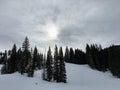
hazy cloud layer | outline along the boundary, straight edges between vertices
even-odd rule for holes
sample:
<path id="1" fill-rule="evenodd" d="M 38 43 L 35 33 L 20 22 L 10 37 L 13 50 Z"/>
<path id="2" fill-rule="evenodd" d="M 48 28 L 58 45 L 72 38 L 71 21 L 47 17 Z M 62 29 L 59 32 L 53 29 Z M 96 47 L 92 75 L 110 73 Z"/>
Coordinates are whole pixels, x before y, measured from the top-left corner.
<path id="1" fill-rule="evenodd" d="M 14 43 L 15 43 L 19 46 L 21 46 L 22 40 L 23 42 L 25 36 L 28 36 L 30 40 L 32 46 L 36 45 L 40 48 L 44 48 L 50 45 L 52 46 L 55 44 L 66 46 L 66 45 L 76 47 L 83 49 L 85 48 L 86 43 L 96 43 L 101 44 L 105 47 L 112 44 L 120 44 L 120 34 L 119 36 L 120 30 L 120 0 L 0 0 L 0 46 L 1 50 L 8 49 Z M 58 33 L 57 38 L 53 39 L 54 40 L 50 39 L 46 33 L 47 32 L 46 26 L 50 23 L 51 23 L 55 25 L 58 29 Z M 51 32 L 53 31 L 50 28 Z"/>

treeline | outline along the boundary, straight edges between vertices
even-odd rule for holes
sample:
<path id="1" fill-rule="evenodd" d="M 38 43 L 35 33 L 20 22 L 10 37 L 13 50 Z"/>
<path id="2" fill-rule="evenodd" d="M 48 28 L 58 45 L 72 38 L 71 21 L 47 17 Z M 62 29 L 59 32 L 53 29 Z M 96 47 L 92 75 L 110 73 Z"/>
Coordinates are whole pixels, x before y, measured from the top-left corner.
<path id="1" fill-rule="evenodd" d="M 107 48 L 102 49 L 101 45 L 99 45 L 99 46 L 95 44 L 91 45 L 88 45 L 87 43 L 86 50 L 86 54 L 87 64 L 93 69 L 97 69 L 97 70 L 105 72 L 105 71 L 110 70 L 113 75 L 120 78 L 120 45 L 113 45 Z"/>
<path id="2" fill-rule="evenodd" d="M 33 51 L 32 48 L 30 51 L 30 48 L 29 39 L 26 37 L 22 45 L 22 48 L 17 49 L 17 47 L 14 43 L 12 50 L 8 50 L 7 52 L 7 49 L 4 53 L 0 53 L 0 63 L 3 64 L 2 71 L 1 69 L 1 74 L 9 74 L 13 73 L 17 71 L 22 74 L 27 73 L 29 77 L 33 77 L 34 73 L 34 70 L 41 69 L 42 67 L 43 58 L 43 54 L 38 52 L 37 47 L 35 47 Z"/>
<path id="3" fill-rule="evenodd" d="M 64 58 L 66 62 L 70 63 L 79 64 L 87 64 L 86 57 L 86 53 L 79 49 L 75 49 L 75 50 L 72 48 L 70 48 L 66 47 L 65 52 Z"/>
<path id="4" fill-rule="evenodd" d="M 27 74 L 28 77 L 33 77 L 34 75 L 34 71 L 36 70 L 43 69 L 42 78 L 44 80 L 54 82 L 52 81 L 57 82 L 62 82 L 66 83 L 67 81 L 66 71 L 64 58 L 63 53 L 62 47 L 61 46 L 58 52 L 58 48 L 56 44 L 55 48 L 54 57 L 53 57 L 50 46 L 49 49 L 47 53 L 47 55 L 43 55 L 42 53 L 39 53 L 37 48 L 36 45 L 33 51 L 32 47 L 30 50 L 30 46 L 29 39 L 26 37 L 22 45 L 22 48 L 17 49 L 16 45 L 14 43 L 12 50 L 7 51 L 7 49 L 3 54 L 1 51 L 0 56 L 0 63 L 4 65 L 3 66 L 1 70 L 1 74 L 10 74 L 16 72 L 22 73 L 20 74 L 22 75 Z"/>
<path id="5" fill-rule="evenodd" d="M 14 43 L 12 50 L 6 51 L 3 54 L 1 51 L 0 56 L 0 63 L 3 64 L 4 64 L 1 71 L 2 74 L 8 74 L 12 73 L 17 72 L 21 73 L 22 75 L 26 73 L 27 73 L 28 77 L 33 77 L 34 75 L 34 71 L 40 69 L 42 69 L 43 73 L 42 74 L 42 79 L 47 81 L 56 82 L 62 82 L 66 83 L 67 81 L 67 77 L 66 73 L 65 62 L 70 63 L 84 65 L 82 64 L 87 64 L 93 69 L 94 69 L 105 72 L 106 71 L 110 70 L 113 75 L 119 77 L 120 79 L 120 45 L 113 45 L 107 48 L 102 49 L 102 46 L 100 45 L 95 44 L 89 45 L 87 43 L 86 48 L 86 52 L 83 52 L 83 51 L 79 49 L 75 49 L 67 47 L 66 46 L 64 54 L 63 51 L 62 47 L 60 47 L 59 50 L 56 44 L 55 46 L 54 53 L 53 55 L 50 46 L 47 52 L 47 55 L 39 52 L 36 46 L 33 50 L 32 48 L 30 49 L 29 39 L 26 37 L 22 45 L 22 48 L 17 49 L 16 45 Z"/>
<path id="6" fill-rule="evenodd" d="M 105 72 L 106 71 L 110 70 L 113 75 L 119 77 L 120 79 L 120 45 L 113 45 L 109 47 L 102 49 L 102 46 L 100 45 L 95 44 L 89 45 L 87 43 L 86 48 L 86 52 L 83 52 L 83 51 L 79 49 L 75 49 L 66 47 L 65 52 L 64 58 L 66 62 L 76 64 L 87 64 L 93 69 L 94 69 Z"/>

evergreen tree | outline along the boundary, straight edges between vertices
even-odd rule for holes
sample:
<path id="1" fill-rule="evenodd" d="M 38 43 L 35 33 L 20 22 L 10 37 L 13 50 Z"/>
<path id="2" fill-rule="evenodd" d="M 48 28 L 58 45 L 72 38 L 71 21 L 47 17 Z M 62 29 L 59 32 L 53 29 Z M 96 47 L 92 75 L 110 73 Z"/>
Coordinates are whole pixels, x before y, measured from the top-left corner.
<path id="1" fill-rule="evenodd" d="M 0 52 L 0 64 L 4 64 L 3 55 L 4 55 L 3 52 Z"/>
<path id="2" fill-rule="evenodd" d="M 3 57 L 2 58 L 4 61 L 3 67 L 1 69 L 1 74 L 7 74 L 8 72 L 8 68 L 9 70 L 8 65 L 8 56 L 7 58 L 8 54 L 7 56 L 7 51 L 6 49 L 4 54 L 3 52 Z"/>
<path id="3" fill-rule="evenodd" d="M 59 77 L 60 79 L 60 70 L 59 72 L 60 68 L 60 64 L 59 66 L 60 61 L 59 58 L 58 49 L 57 45 L 55 45 L 54 56 L 54 79 L 53 80 L 57 82 L 60 82 Z"/>
<path id="4" fill-rule="evenodd" d="M 17 69 L 17 49 L 15 44 L 14 44 L 12 49 L 11 52 L 10 59 L 9 57 L 8 64 L 8 70 L 9 68 L 8 72 L 10 73 L 14 73 Z"/>
<path id="5" fill-rule="evenodd" d="M 64 60 L 67 62 L 70 62 L 70 53 L 68 47 L 66 47 L 65 52 Z"/>
<path id="6" fill-rule="evenodd" d="M 42 70 L 43 68 L 42 77 L 43 80 L 47 80 L 47 76 L 45 75 L 47 75 L 46 64 L 46 50 L 44 56 L 43 61 L 43 63 Z"/>
<path id="7" fill-rule="evenodd" d="M 58 78 L 59 78 L 59 82 L 63 82 L 66 83 L 67 82 L 66 78 L 66 74 L 65 63 L 63 56 L 63 52 L 62 47 L 60 47 L 59 52 L 59 59 L 60 61 L 58 65 L 60 66 L 59 70 L 60 68 L 59 72 L 60 70 L 60 74 Z"/>
<path id="8" fill-rule="evenodd" d="M 86 48 L 86 59 L 89 66 L 94 69 L 95 67 L 92 55 L 91 48 L 87 43 Z"/>
<path id="9" fill-rule="evenodd" d="M 99 53 L 101 50 L 102 49 L 100 45 L 99 46 L 96 44 L 95 43 L 94 53 L 95 61 L 95 65 L 96 67 L 95 68 L 100 71 L 101 71 L 101 61 L 99 55 L 100 57 L 100 53 Z"/>
<path id="10" fill-rule="evenodd" d="M 22 71 L 23 69 L 23 73 L 27 72 L 28 67 L 28 63 L 30 59 L 31 61 L 31 55 L 29 49 L 29 44 L 30 46 L 29 41 L 30 40 L 26 37 L 23 43 L 22 47 L 23 51 L 22 58 L 23 63 L 22 61 L 23 64 L 22 69 L 23 67 Z"/>
<path id="11" fill-rule="evenodd" d="M 100 66 L 101 70 L 99 70 L 104 72 L 107 71 L 108 65 L 108 49 L 104 49 L 100 51 L 99 54 Z"/>
<path id="12" fill-rule="evenodd" d="M 74 62 L 76 64 L 86 64 L 86 62 L 85 53 L 82 51 L 78 49 L 75 49 Z"/>
<path id="13" fill-rule="evenodd" d="M 33 54 L 33 68 L 36 69 L 37 67 L 37 62 L 39 58 L 38 57 L 38 51 L 36 46 L 35 46 Z"/>
<path id="14" fill-rule="evenodd" d="M 43 54 L 41 53 L 38 54 L 37 64 L 37 68 L 40 69 L 42 68 L 43 64 Z"/>
<path id="15" fill-rule="evenodd" d="M 120 46 L 119 45 L 117 46 L 118 45 L 114 46 L 114 45 L 110 47 L 109 50 L 109 56 L 108 60 L 110 61 L 108 61 L 109 67 L 110 72 L 111 71 L 113 75 L 119 77 L 120 79 Z"/>
<path id="16" fill-rule="evenodd" d="M 70 48 L 70 63 L 74 63 L 74 53 L 73 48 Z"/>
<path id="17" fill-rule="evenodd" d="M 28 68 L 27 73 L 28 73 L 28 77 L 33 77 L 34 73 L 34 62 L 32 58 L 33 57 L 31 57 L 28 64 Z"/>
<path id="18" fill-rule="evenodd" d="M 29 51 L 29 46 L 30 46 L 28 37 L 25 37 L 25 39 L 22 45 L 23 52 L 24 51 Z"/>
<path id="19" fill-rule="evenodd" d="M 22 51 L 20 47 L 17 52 L 17 63 L 18 61 L 17 67 L 19 72 L 21 73 L 22 71 L 22 67 L 23 63 L 22 58 Z"/>
<path id="20" fill-rule="evenodd" d="M 47 74 L 46 72 L 47 79 L 48 81 L 52 81 L 53 77 L 53 66 L 52 68 L 53 64 L 52 66 L 53 63 L 51 51 L 51 50 L 50 46 L 49 49 L 47 53 L 47 57 L 46 66 Z"/>

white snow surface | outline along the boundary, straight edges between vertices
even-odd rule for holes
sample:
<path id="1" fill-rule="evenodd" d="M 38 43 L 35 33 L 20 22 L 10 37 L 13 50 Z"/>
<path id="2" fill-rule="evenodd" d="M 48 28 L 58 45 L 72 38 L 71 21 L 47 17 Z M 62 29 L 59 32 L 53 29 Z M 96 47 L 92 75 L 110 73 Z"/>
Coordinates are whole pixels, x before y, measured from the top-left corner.
<path id="1" fill-rule="evenodd" d="M 24 75 L 20 75 L 19 73 L 10 74 L 0 75 L 0 90 L 120 90 L 120 79 L 114 77 L 108 72 L 105 73 L 90 69 L 89 66 L 85 65 L 78 65 L 70 64 L 66 64 L 67 74 L 67 79 L 68 83 L 59 83 L 43 81 L 41 78 L 41 72 L 40 70 L 35 72 L 35 74 L 33 78 L 28 77 Z"/>

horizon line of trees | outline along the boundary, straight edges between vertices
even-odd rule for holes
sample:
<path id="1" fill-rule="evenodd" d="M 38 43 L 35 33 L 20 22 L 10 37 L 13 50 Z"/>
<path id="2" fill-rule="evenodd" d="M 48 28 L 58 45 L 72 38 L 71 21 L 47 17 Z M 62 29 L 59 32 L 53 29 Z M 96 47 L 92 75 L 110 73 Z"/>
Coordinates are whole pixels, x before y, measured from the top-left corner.
<path id="1" fill-rule="evenodd" d="M 120 78 L 120 45 L 113 45 L 109 47 L 102 49 L 102 47 L 101 45 L 93 44 L 90 45 L 86 44 L 86 52 L 81 51 L 83 50 L 77 49 L 73 49 L 72 47 L 70 48 L 66 46 L 64 54 L 61 46 L 58 50 L 57 44 L 56 46 L 55 44 L 54 55 L 52 53 L 51 48 L 50 46 L 47 52 L 47 55 L 39 52 L 36 46 L 35 47 L 33 50 L 32 47 L 30 51 L 30 48 L 29 39 L 26 37 L 22 45 L 22 48 L 17 49 L 17 47 L 14 43 L 12 50 L 7 51 L 7 49 L 4 53 L 0 52 L 0 63 L 3 64 L 4 64 L 1 71 L 2 74 L 7 74 L 17 72 L 21 73 L 22 75 L 26 73 L 28 77 L 33 77 L 34 75 L 34 71 L 42 69 L 43 71 L 42 75 L 42 79 L 47 81 L 54 82 L 62 82 L 66 83 L 67 81 L 67 77 L 66 73 L 65 62 L 70 63 L 82 65 L 87 64 L 93 69 L 94 69 L 105 72 L 109 70 L 110 70 L 113 75 Z"/>
<path id="2" fill-rule="evenodd" d="M 93 69 L 94 69 L 105 72 L 109 70 L 113 75 L 114 76 L 118 77 L 119 79 L 120 77 L 120 45 L 113 45 L 109 47 L 102 49 L 101 45 L 98 46 L 97 44 L 88 45 L 87 43 L 86 50 L 86 56 L 87 64 Z"/>
<path id="3" fill-rule="evenodd" d="M 105 72 L 109 70 L 112 74 L 112 75 L 117 77 L 120 78 L 120 45 L 113 45 L 109 47 L 102 49 L 102 46 L 101 45 L 93 44 L 90 45 L 86 44 L 86 52 L 83 52 L 83 51 L 79 49 L 75 49 L 66 47 L 65 52 L 65 56 L 64 58 L 66 62 L 76 64 L 82 65 L 87 64 L 91 67 L 89 68 L 95 69 L 99 71 Z"/>

